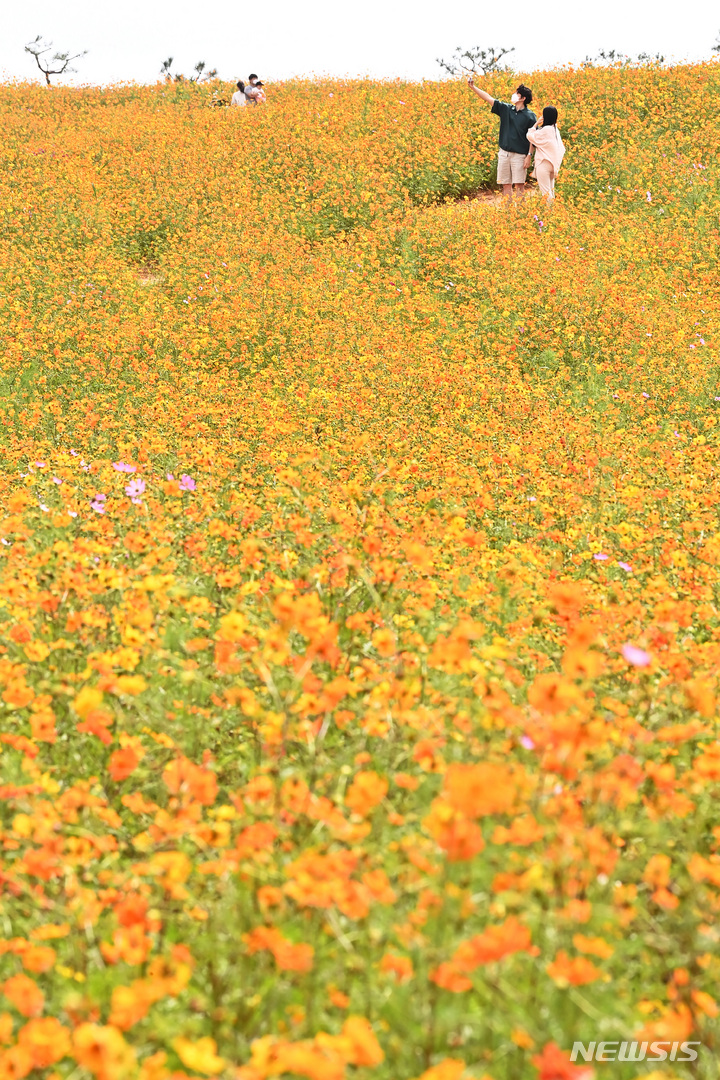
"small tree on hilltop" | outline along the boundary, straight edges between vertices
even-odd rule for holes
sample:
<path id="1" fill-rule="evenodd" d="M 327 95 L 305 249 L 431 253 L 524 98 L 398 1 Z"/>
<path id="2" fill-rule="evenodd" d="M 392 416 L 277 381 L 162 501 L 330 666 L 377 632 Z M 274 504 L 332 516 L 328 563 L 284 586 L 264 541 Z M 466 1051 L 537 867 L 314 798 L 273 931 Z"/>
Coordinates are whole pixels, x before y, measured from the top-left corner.
<path id="1" fill-rule="evenodd" d="M 77 69 L 70 66 L 72 62 L 86 55 L 87 50 L 74 54 L 56 52 L 48 56 L 52 48 L 52 42 L 44 42 L 40 34 L 33 41 L 25 45 L 25 51 L 33 56 L 39 69 L 45 77 L 46 85 L 51 86 L 50 76 L 61 75 L 68 73 L 74 73 Z"/>
<path id="2" fill-rule="evenodd" d="M 720 53 L 720 33 L 719 31 L 715 43 L 712 47 L 712 52 Z"/>
<path id="3" fill-rule="evenodd" d="M 484 50 L 478 46 L 464 50 L 458 47 L 449 61 L 439 58 L 435 61 L 450 75 L 455 76 L 467 73 L 487 75 L 494 72 L 509 70 L 506 64 L 501 67 L 501 61 L 516 49 L 512 49 L 490 47 Z"/>
<path id="4" fill-rule="evenodd" d="M 665 60 L 665 56 L 659 53 L 651 54 L 642 52 L 637 55 L 636 62 L 639 65 L 651 65 L 655 64 L 659 65 L 663 64 Z"/>
<path id="5" fill-rule="evenodd" d="M 609 50 L 601 49 L 595 57 L 586 56 L 583 62 L 582 67 L 607 66 L 620 66 L 624 68 L 636 66 L 659 65 L 664 64 L 665 56 L 659 53 L 651 54 L 643 52 L 638 54 L 634 59 L 613 49 Z"/>
<path id="6" fill-rule="evenodd" d="M 217 78 L 218 73 L 216 67 L 206 72 L 206 63 L 203 61 L 198 62 L 193 69 L 195 74 L 188 78 L 183 74 L 171 71 L 174 57 L 170 57 L 163 62 L 160 71 L 161 77 L 168 81 L 183 82 L 187 81 L 192 82 L 200 82 L 209 81 Z"/>
<path id="7" fill-rule="evenodd" d="M 195 77 L 191 77 L 190 81 L 197 82 L 210 81 L 216 78 L 218 73 L 216 67 L 206 72 L 205 69 L 206 65 L 204 61 L 196 63 L 194 70 L 196 73 Z"/>

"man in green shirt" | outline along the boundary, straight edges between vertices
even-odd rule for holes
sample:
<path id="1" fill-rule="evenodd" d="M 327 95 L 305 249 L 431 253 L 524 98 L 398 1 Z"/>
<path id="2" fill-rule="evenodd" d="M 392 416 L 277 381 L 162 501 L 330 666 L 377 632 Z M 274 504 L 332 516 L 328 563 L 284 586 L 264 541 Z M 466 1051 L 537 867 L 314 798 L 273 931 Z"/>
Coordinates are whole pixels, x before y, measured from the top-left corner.
<path id="1" fill-rule="evenodd" d="M 532 100 L 532 91 L 522 83 L 512 96 L 511 103 L 501 102 L 475 85 L 472 76 L 468 81 L 468 85 L 478 96 L 492 106 L 491 111 L 500 117 L 497 183 L 502 186 L 503 195 L 511 195 L 514 187 L 516 192 L 522 193 L 525 189 L 526 174 L 525 159 L 530 152 L 530 146 L 526 133 L 536 122 L 536 115 L 527 107 Z"/>

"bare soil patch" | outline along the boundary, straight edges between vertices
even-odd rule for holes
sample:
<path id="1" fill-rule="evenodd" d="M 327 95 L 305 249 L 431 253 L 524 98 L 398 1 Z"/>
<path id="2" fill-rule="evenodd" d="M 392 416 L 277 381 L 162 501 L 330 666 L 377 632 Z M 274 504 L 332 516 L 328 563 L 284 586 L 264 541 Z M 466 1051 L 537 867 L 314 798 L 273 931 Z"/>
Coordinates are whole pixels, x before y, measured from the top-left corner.
<path id="1" fill-rule="evenodd" d="M 142 267 L 138 274 L 138 284 L 145 286 L 161 285 L 165 280 L 165 275 L 155 268 L 149 267 Z"/>

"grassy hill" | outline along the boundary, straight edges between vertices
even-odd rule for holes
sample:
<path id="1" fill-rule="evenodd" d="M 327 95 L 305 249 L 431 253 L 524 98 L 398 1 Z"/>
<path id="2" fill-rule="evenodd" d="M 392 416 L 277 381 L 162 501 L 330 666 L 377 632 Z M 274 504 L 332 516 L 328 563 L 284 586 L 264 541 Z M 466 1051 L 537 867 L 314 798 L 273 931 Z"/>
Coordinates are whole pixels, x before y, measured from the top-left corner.
<path id="1" fill-rule="evenodd" d="M 552 208 L 536 196 L 495 206 L 465 198 L 493 181 L 497 122 L 463 84 L 304 82 L 271 87 L 264 109 L 211 109 L 211 89 L 185 85 L 79 90 L 0 86 L 0 415 L 0 828 L 4 850 L 0 873 L 0 1077 L 178 1080 L 183 1077 L 423 1080 L 587 1080 L 589 1065 L 568 1060 L 573 1041 L 697 1041 L 698 1061 L 611 1065 L 613 1078 L 716 1076 L 719 878 L 717 698 L 720 659 L 718 437 L 718 145 L 714 112 L 720 68 L 711 65 L 524 72 L 538 105 L 556 104 L 567 152 Z M 498 75 L 485 85 L 507 100 L 516 80 Z"/>

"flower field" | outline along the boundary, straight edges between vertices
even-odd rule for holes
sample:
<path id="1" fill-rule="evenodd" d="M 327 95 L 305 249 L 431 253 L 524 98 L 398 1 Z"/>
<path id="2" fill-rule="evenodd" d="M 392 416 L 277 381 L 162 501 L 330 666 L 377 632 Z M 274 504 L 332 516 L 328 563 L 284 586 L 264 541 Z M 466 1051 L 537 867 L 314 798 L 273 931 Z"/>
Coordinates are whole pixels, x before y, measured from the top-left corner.
<path id="1" fill-rule="evenodd" d="M 720 160 L 715 114 L 720 68 L 714 65 L 566 70 L 525 74 L 538 105 L 555 104 L 568 151 L 552 209 L 536 197 L 497 206 L 463 198 L 493 181 L 497 122 L 462 84 L 312 82 L 272 87 L 264 110 L 210 109 L 210 90 L 190 85 L 77 90 L 16 84 L 0 86 L 0 493 L 0 1080 L 144 1080 L 305 1078 L 323 1080 L 547 1080 L 715 1078 L 720 1047 L 720 740 L 720 489 L 718 485 Z M 642 1062 L 571 1062 L 573 1041 L 666 1043 Z M 671 1043 L 698 1043 L 698 1059 L 685 1065 Z M 506 100 L 513 87 L 500 75 L 484 84 Z"/>

